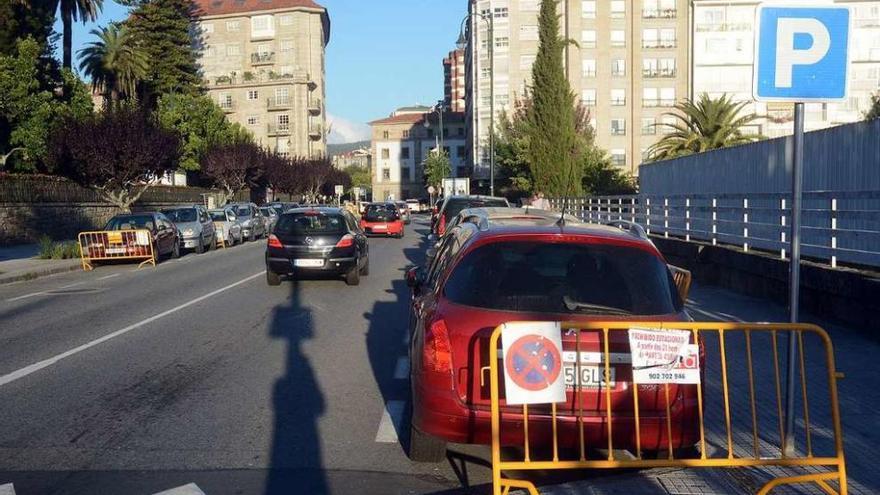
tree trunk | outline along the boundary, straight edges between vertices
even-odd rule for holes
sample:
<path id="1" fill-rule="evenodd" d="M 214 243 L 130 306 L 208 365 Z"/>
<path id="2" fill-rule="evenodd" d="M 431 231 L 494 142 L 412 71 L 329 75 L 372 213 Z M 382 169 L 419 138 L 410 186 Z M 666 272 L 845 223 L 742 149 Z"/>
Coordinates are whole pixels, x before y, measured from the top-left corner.
<path id="1" fill-rule="evenodd" d="M 63 67 L 68 69 L 72 67 L 72 14 L 66 2 L 62 1 L 60 6 L 63 26 Z"/>

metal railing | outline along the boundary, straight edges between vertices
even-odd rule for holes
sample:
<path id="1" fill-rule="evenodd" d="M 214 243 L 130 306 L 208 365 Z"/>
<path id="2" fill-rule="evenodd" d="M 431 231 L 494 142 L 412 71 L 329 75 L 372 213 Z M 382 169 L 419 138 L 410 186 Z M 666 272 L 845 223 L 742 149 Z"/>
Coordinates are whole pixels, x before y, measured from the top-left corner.
<path id="1" fill-rule="evenodd" d="M 251 54 L 251 61 L 252 65 L 270 64 L 274 63 L 275 59 L 275 52 L 257 52 Z"/>
<path id="2" fill-rule="evenodd" d="M 571 213 L 589 223 L 603 223 L 619 219 L 633 221 L 643 226 L 652 235 L 740 247 L 745 252 L 757 250 L 776 254 L 786 260 L 790 252 L 791 198 L 787 193 L 756 193 L 751 194 L 716 194 L 653 196 L 604 196 L 571 199 L 569 205 Z M 835 268 L 840 263 L 880 267 L 880 191 L 810 191 L 803 194 L 801 247 L 804 258 L 825 262 Z M 561 200 L 551 198 L 551 207 L 561 208 Z"/>

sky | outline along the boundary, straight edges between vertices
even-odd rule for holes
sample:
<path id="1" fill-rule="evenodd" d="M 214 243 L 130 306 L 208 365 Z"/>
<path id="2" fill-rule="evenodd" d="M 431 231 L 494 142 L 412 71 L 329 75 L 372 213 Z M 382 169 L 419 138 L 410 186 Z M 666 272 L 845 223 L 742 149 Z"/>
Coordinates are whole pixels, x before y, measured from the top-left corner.
<path id="1" fill-rule="evenodd" d="M 443 76 L 442 59 L 454 48 L 467 7 L 467 0 L 316 0 L 328 9 L 331 21 L 331 36 L 327 51 L 326 80 L 328 119 L 332 124 L 331 142 L 347 142 L 370 138 L 367 122 L 388 116 L 395 108 L 416 104 L 431 105 L 443 97 Z M 97 23 L 75 24 L 73 38 L 75 61 L 77 51 L 95 38 L 89 31 L 126 18 L 127 8 L 106 0 Z M 62 28 L 59 20 L 54 28 L 60 33 Z"/>

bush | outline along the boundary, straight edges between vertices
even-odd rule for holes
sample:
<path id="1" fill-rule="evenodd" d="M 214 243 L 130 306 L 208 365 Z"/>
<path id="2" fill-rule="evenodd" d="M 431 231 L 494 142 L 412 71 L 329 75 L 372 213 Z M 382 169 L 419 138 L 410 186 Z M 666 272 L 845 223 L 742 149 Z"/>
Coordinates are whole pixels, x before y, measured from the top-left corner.
<path id="1" fill-rule="evenodd" d="M 57 260 L 78 258 L 80 255 L 79 247 L 76 241 L 70 241 L 54 242 L 49 236 L 43 235 L 39 241 L 39 259 L 50 259 Z"/>

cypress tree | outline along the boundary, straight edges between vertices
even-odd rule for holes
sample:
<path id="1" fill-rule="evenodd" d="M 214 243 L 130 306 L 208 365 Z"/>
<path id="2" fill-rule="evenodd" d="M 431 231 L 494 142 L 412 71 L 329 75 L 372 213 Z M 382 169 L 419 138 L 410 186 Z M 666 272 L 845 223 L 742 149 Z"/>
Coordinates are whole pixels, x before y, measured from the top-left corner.
<path id="1" fill-rule="evenodd" d="M 196 20 L 196 7 L 191 0 L 154 0 L 139 4 L 125 22 L 131 33 L 147 56 L 149 63 L 149 70 L 142 88 L 143 100 L 149 107 L 154 107 L 159 96 L 171 93 L 179 93 L 193 95 L 202 93 L 201 78 L 197 59 L 196 44 L 192 34 L 191 27 Z"/>
<path id="2" fill-rule="evenodd" d="M 556 13 L 556 0 L 542 0 L 539 18 L 539 47 L 532 73 L 532 108 L 530 112 L 529 125 L 530 142 L 529 155 L 535 189 L 552 196 L 576 195 L 581 192 L 582 169 L 579 162 L 580 148 L 576 134 L 574 112 L 575 96 L 566 77 L 563 65 L 563 52 L 567 41 L 559 36 L 559 20 Z"/>

